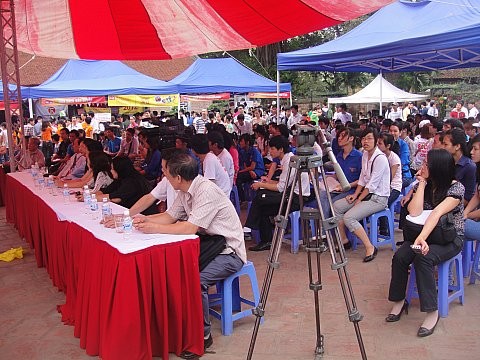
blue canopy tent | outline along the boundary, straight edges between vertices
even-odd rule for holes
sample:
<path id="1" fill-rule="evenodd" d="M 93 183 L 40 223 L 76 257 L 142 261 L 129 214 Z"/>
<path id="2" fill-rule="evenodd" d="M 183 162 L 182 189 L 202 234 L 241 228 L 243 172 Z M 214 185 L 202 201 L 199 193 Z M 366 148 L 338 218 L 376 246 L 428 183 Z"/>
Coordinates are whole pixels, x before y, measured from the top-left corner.
<path id="1" fill-rule="evenodd" d="M 30 88 L 21 86 L 20 88 L 22 99 L 27 99 L 29 96 L 29 92 Z M 4 82 L 0 81 L 0 100 L 3 101 L 3 83 Z M 8 89 L 9 87 L 10 91 L 14 91 L 15 89 L 15 85 L 11 84 L 8 84 Z M 11 99 L 14 100 L 16 99 Z"/>
<path id="2" fill-rule="evenodd" d="M 219 59 L 198 59 L 188 68 L 182 73 L 168 83 L 178 86 L 178 92 L 182 94 L 202 94 L 228 92 L 236 93 L 259 92 L 277 92 L 277 86 L 276 82 L 262 76 L 245 66 L 233 58 L 223 58 Z M 291 83 L 284 83 L 280 85 L 280 91 L 291 91 Z"/>
<path id="3" fill-rule="evenodd" d="M 145 75 L 131 68 L 119 61 L 109 60 L 96 61 L 90 60 L 69 60 L 51 77 L 39 86 L 30 88 L 30 98 L 50 98 L 84 96 L 123 95 L 146 95 L 169 94 L 178 93 L 176 86 L 168 83 Z"/>
<path id="4" fill-rule="evenodd" d="M 287 53 L 278 54 L 278 70 L 330 71 L 335 72 L 372 72 L 427 71 L 480 66 L 480 0 L 453 0 L 439 1 L 420 0 L 413 2 L 400 0 L 381 9 L 357 27 L 346 34 L 330 42 L 314 47 Z"/>

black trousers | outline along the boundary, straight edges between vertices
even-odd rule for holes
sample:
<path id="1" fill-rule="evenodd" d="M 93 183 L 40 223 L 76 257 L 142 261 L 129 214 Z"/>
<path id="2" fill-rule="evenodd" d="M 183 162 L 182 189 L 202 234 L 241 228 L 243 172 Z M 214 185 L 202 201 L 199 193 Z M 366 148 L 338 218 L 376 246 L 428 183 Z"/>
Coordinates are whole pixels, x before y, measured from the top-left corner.
<path id="1" fill-rule="evenodd" d="M 257 191 L 250 208 L 245 225 L 245 226 L 255 230 L 259 230 L 260 234 L 261 243 L 267 243 L 272 241 L 274 226 L 270 220 L 270 216 L 276 216 L 279 212 L 281 200 L 283 193 L 262 189 Z M 299 200 L 298 195 L 294 195 L 289 213 L 299 210 Z M 288 196 L 287 196 L 284 207 L 288 202 Z M 290 191 L 287 188 L 287 193 Z"/>
<path id="2" fill-rule="evenodd" d="M 240 201 L 245 201 L 246 199 L 244 188 L 245 184 L 251 184 L 253 181 L 252 177 L 251 177 L 249 172 L 240 172 L 242 173 L 238 173 L 236 181 L 237 189 L 238 189 L 239 197 Z"/>
<path id="3" fill-rule="evenodd" d="M 424 256 L 420 254 L 416 254 L 410 247 L 414 242 L 417 235 L 408 229 L 408 221 L 405 221 L 404 242 L 401 247 L 397 250 L 392 260 L 392 273 L 388 300 L 396 302 L 405 299 L 408 279 L 409 265 L 413 263 L 415 267 L 416 281 L 420 304 L 420 308 L 422 312 L 431 312 L 438 309 L 438 298 L 434 273 L 434 267 L 439 264 L 457 255 L 462 250 L 462 238 L 458 237 L 454 242 L 444 245 L 430 244 L 427 237 L 427 243 L 429 243 L 429 252 Z"/>

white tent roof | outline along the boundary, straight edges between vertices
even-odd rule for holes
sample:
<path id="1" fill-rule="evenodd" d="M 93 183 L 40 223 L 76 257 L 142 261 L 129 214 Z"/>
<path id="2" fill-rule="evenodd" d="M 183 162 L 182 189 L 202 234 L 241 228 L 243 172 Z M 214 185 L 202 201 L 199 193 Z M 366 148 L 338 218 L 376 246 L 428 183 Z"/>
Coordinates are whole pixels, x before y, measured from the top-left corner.
<path id="1" fill-rule="evenodd" d="M 361 90 L 353 95 L 345 97 L 333 98 L 328 98 L 328 103 L 376 103 L 413 101 L 425 99 L 428 95 L 412 94 L 404 91 L 389 83 L 380 73 L 371 83 Z"/>

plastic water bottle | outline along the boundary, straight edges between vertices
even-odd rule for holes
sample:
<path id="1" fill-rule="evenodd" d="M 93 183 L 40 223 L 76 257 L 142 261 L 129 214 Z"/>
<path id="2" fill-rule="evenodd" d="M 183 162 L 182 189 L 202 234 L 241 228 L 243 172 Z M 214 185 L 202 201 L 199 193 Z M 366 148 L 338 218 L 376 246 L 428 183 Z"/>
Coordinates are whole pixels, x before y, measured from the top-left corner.
<path id="1" fill-rule="evenodd" d="M 94 220 L 98 220 L 99 218 L 99 209 L 97 199 L 94 197 L 92 197 L 90 201 L 90 208 L 92 215 L 92 219 Z"/>
<path id="2" fill-rule="evenodd" d="M 85 188 L 83 194 L 84 201 L 85 213 L 89 214 L 88 213 L 90 210 L 91 197 L 90 192 L 88 188 L 88 186 L 86 190 Z"/>
<path id="3" fill-rule="evenodd" d="M 104 197 L 102 201 L 102 217 L 104 221 L 112 215 L 112 211 L 108 198 Z"/>
<path id="4" fill-rule="evenodd" d="M 133 229 L 133 220 L 130 216 L 129 214 L 129 210 L 125 210 L 124 212 L 123 227 L 124 236 L 127 236 L 131 234 Z"/>
<path id="5" fill-rule="evenodd" d="M 67 183 L 64 183 L 63 190 L 62 195 L 63 193 L 63 200 L 64 204 L 68 204 L 70 201 L 70 195 L 68 185 Z"/>
<path id="6" fill-rule="evenodd" d="M 38 173 L 38 168 L 36 168 L 36 165 L 32 165 L 31 168 L 31 174 L 34 180 L 37 177 Z"/>
<path id="7" fill-rule="evenodd" d="M 55 188 L 54 180 L 52 175 L 51 174 L 48 178 L 47 183 L 48 190 L 50 194 L 55 195 L 56 195 Z"/>
<path id="8" fill-rule="evenodd" d="M 38 184 L 39 190 L 43 190 L 43 189 L 45 186 L 45 179 L 41 174 L 38 178 Z"/>

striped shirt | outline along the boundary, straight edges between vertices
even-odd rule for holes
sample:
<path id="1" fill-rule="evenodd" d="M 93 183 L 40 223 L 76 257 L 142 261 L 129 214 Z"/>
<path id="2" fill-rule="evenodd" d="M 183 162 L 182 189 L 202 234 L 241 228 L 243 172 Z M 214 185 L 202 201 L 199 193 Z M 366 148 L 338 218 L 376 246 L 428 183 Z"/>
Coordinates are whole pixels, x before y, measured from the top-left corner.
<path id="1" fill-rule="evenodd" d="M 202 118 L 200 117 L 195 119 L 195 129 L 197 134 L 205 134 L 206 132 L 205 123 L 206 121 Z"/>
<path id="2" fill-rule="evenodd" d="M 240 220 L 232 203 L 228 197 L 213 183 L 209 180 L 199 175 L 192 182 L 187 192 L 180 191 L 171 207 L 166 212 L 175 219 L 187 221 L 199 227 L 199 232 L 211 235 L 221 235 L 225 237 L 228 248 L 223 251 L 224 255 L 235 251 L 245 264 L 247 260 L 244 240 L 243 229 Z"/>

